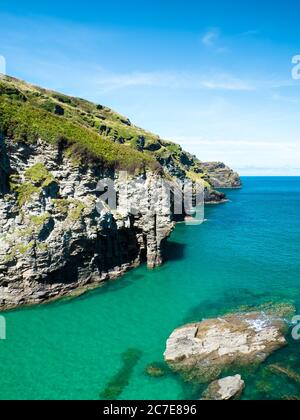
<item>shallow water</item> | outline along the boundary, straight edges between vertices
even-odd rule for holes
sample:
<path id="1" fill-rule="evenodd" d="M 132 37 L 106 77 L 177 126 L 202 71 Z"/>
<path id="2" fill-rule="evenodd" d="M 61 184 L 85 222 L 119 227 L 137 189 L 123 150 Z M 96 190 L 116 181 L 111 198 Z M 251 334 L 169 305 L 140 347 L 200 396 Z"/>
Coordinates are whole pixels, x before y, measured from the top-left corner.
<path id="1" fill-rule="evenodd" d="M 168 249 L 169 261 L 162 267 L 153 271 L 141 267 L 129 273 L 121 279 L 76 299 L 7 313 L 7 341 L 0 341 L 0 399 L 100 399 L 114 390 L 114 397 L 121 399 L 199 399 L 203 387 L 184 383 L 180 378 L 168 371 L 162 378 L 151 378 L 145 372 L 146 367 L 153 362 L 162 362 L 166 340 L 173 329 L 186 323 L 236 310 L 245 305 L 255 306 L 265 302 L 294 301 L 300 314 L 300 178 L 244 178 L 244 189 L 227 192 L 231 200 L 228 204 L 206 208 L 207 222 L 200 226 L 179 224 L 171 237 Z M 290 339 L 289 346 L 275 354 L 257 370 L 241 372 L 248 385 L 243 399 L 274 399 L 300 395 L 300 385 L 294 381 L 270 372 L 267 366 L 271 363 L 278 363 L 300 373 L 300 343 Z"/>

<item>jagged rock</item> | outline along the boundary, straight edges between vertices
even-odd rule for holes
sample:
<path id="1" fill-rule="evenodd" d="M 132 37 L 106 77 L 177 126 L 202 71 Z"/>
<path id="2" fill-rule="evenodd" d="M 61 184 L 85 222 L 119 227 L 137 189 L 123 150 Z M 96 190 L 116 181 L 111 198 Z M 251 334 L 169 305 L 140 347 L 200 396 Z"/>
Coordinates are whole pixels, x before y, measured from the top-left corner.
<path id="1" fill-rule="evenodd" d="M 162 245 L 173 229 L 172 215 L 168 195 L 160 181 L 162 177 L 151 172 L 136 179 L 136 183 L 125 182 L 119 173 L 101 172 L 98 166 L 77 165 L 57 147 L 41 141 L 29 145 L 12 141 L 7 139 L 5 151 L 0 157 L 4 164 L 16 178 L 18 194 L 5 191 L 3 186 L 4 199 L 0 199 L 0 309 L 5 309 L 21 305 L 38 303 L 74 292 L 74 290 L 115 278 L 144 261 L 152 268 L 162 264 Z M 110 209 L 102 200 L 102 210 L 98 211 L 99 197 L 97 190 L 98 181 L 112 180 L 118 196 L 126 184 L 126 194 L 131 206 L 139 211 L 133 215 L 126 202 L 122 203 L 121 196 L 117 211 Z M 151 203 L 159 197 L 159 205 L 154 212 Z M 34 180 L 28 181 L 28 174 L 32 175 Z"/>
<path id="2" fill-rule="evenodd" d="M 156 135 L 132 125 L 129 120 L 106 107 L 30 85 L 17 79 L 6 76 L 1 79 L 0 94 L 0 109 L 3 120 L 0 136 L 0 310 L 24 304 L 38 303 L 86 288 L 118 276 L 145 260 L 151 269 L 162 263 L 162 246 L 174 226 L 170 195 L 158 181 L 167 178 L 175 187 L 174 195 L 183 190 L 183 180 L 193 181 L 193 190 L 200 181 L 204 186 L 206 203 L 221 203 L 226 200 L 225 195 L 214 190 L 209 174 L 195 156 L 183 151 L 179 145 L 161 139 Z M 141 209 L 133 214 L 126 204 L 121 202 L 117 211 L 101 200 L 102 209 L 98 210 L 99 193 L 96 188 L 99 180 L 113 180 L 117 196 L 128 185 L 128 199 L 132 208 Z M 135 181 L 143 180 L 143 186 L 126 184 L 121 178 L 121 168 L 140 175 L 134 177 Z M 159 199 L 159 211 L 153 211 L 151 203 Z M 176 220 L 184 220 L 185 214 L 176 215 Z M 37 122 L 32 127 L 27 121 Z M 114 143 L 127 144 L 121 146 Z"/>
<path id="3" fill-rule="evenodd" d="M 245 387 L 245 384 L 240 375 L 235 375 L 237 376 L 228 377 L 218 380 L 212 383 L 204 393 L 202 400 L 227 400 L 238 399 L 241 395 Z"/>
<path id="4" fill-rule="evenodd" d="M 186 379 L 199 382 L 206 383 L 216 379 L 228 368 L 259 364 L 266 360 L 269 355 L 287 344 L 285 337 L 287 326 L 286 321 L 261 312 L 241 313 L 226 316 L 222 318 L 208 320 L 198 323 L 185 326 L 174 331 L 168 340 L 164 356 L 166 361 L 174 371 L 181 373 Z"/>
<path id="5" fill-rule="evenodd" d="M 201 165 L 204 171 L 209 175 L 211 183 L 214 188 L 241 188 L 242 184 L 241 180 L 238 174 L 221 162 L 202 162 Z"/>

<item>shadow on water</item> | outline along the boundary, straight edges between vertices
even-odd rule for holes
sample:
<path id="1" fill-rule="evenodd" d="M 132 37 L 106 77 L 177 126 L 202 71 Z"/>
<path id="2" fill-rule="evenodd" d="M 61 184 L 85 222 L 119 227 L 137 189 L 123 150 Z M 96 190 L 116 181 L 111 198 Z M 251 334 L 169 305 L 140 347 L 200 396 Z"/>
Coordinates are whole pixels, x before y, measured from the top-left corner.
<path id="1" fill-rule="evenodd" d="M 163 247 L 162 254 L 164 262 L 165 261 L 176 261 L 183 260 L 185 257 L 185 251 L 186 245 L 184 244 L 172 241 L 166 241 Z"/>
<path id="2" fill-rule="evenodd" d="M 100 398 L 104 400 L 115 400 L 120 397 L 125 388 L 128 386 L 135 367 L 142 355 L 141 351 L 137 349 L 129 349 L 122 354 L 122 365 L 118 372 L 113 376 L 105 388 L 100 394 Z"/>

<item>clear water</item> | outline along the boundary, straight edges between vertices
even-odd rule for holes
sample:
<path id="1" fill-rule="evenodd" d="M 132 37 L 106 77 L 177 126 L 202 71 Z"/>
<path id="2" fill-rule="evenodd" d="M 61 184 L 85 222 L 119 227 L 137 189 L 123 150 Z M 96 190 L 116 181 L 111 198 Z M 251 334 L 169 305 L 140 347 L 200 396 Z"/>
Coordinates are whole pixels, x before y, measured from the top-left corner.
<path id="1" fill-rule="evenodd" d="M 300 178 L 244 178 L 244 189 L 228 192 L 231 202 L 221 206 L 209 207 L 206 211 L 207 222 L 201 226 L 187 226 L 179 224 L 171 237 L 168 251 L 170 259 L 163 267 L 151 272 L 142 266 L 120 279 L 77 299 L 6 313 L 8 339 L 0 342 L 0 399 L 101 399 L 105 388 L 118 372 L 121 379 L 119 399 L 192 399 L 201 397 L 202 387 L 185 383 L 177 376 L 169 372 L 162 378 L 153 378 L 146 375 L 145 369 L 150 363 L 162 361 L 166 340 L 173 329 L 188 322 L 222 314 L 229 310 L 237 310 L 244 305 L 258 305 L 264 302 L 293 301 L 300 312 Z M 300 342 L 290 341 L 289 346 L 278 352 L 256 371 L 245 371 L 241 373 L 248 384 L 243 399 L 275 399 L 287 396 L 300 396 L 300 384 L 286 377 L 270 373 L 266 366 L 271 363 L 279 363 L 300 374 Z M 140 359 L 127 370 L 122 361 L 122 356 L 129 348 L 141 351 Z"/>

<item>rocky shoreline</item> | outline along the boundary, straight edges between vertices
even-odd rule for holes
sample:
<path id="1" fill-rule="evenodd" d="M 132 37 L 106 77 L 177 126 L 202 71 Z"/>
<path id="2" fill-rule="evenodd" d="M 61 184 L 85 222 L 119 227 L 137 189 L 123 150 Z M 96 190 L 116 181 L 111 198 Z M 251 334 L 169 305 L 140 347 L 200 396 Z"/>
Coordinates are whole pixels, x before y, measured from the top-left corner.
<path id="1" fill-rule="evenodd" d="M 162 263 L 162 245 L 174 227 L 166 193 L 156 180 L 160 175 L 146 174 L 144 190 L 134 189 L 128 192 L 132 206 L 135 202 L 141 210 L 134 218 L 126 208 L 118 207 L 118 213 L 110 210 L 104 202 L 100 214 L 96 209 L 98 199 L 95 193 L 98 181 L 113 176 L 108 173 L 100 174 L 97 167 L 76 166 L 68 157 L 61 155 L 59 149 L 41 142 L 30 146 L 7 141 L 6 148 L 12 172 L 23 179 L 29 194 L 22 190 L 23 200 L 21 208 L 15 196 L 11 194 L 5 194 L 4 199 L 0 199 L 0 230 L 1 234 L 0 251 L 0 309 L 7 309 L 25 304 L 34 304 L 66 295 L 74 289 L 85 287 L 119 277 L 131 268 L 138 266 L 142 262 L 146 262 L 151 269 Z M 160 197 L 159 212 L 153 213 L 148 205 L 153 194 Z M 117 191 L 122 188 L 122 180 L 114 179 Z M 33 178 L 29 185 L 29 175 Z"/>
<path id="2" fill-rule="evenodd" d="M 96 287 L 108 280 L 117 278 L 130 269 L 145 262 L 150 269 L 162 265 L 164 244 L 178 221 L 184 220 L 185 213 L 175 218 L 172 199 L 161 181 L 167 181 L 175 187 L 171 194 L 176 196 L 178 188 L 182 192 L 184 182 L 188 181 L 194 185 L 201 182 L 204 188 L 205 204 L 219 204 L 227 202 L 226 195 L 214 189 L 214 184 L 221 186 L 236 185 L 239 181 L 239 176 L 223 164 L 205 164 L 174 143 L 165 141 L 153 134 L 132 125 L 128 119 L 105 107 L 33 86 L 13 78 L 5 77 L 0 82 L 0 219 L 0 311 L 26 305 L 39 304 Z M 113 183 L 118 203 L 115 210 L 98 192 L 98 183 Z M 127 171 L 136 182 L 133 188 L 122 177 L 123 171 Z M 128 201 L 124 204 L 120 197 L 125 189 Z M 153 211 L 152 203 L 158 200 L 159 207 Z M 100 212 L 98 206 L 100 200 L 101 206 Z"/>
<path id="3" fill-rule="evenodd" d="M 175 330 L 167 341 L 164 357 L 165 361 L 173 371 L 181 375 L 185 381 L 202 384 L 210 384 L 202 399 L 218 399 L 223 400 L 236 398 L 241 395 L 245 385 L 238 373 L 240 369 L 247 367 L 255 368 L 267 360 L 270 355 L 287 345 L 286 336 L 288 329 L 286 317 L 290 316 L 295 309 L 289 305 L 281 305 L 268 308 L 268 312 L 250 312 L 231 314 L 219 318 L 206 320 L 198 323 L 187 325 Z M 289 371 L 279 366 L 271 366 L 270 369 L 277 373 L 291 375 Z M 220 378 L 229 371 L 237 376 Z"/>
<path id="4" fill-rule="evenodd" d="M 162 264 L 164 243 L 172 231 L 175 225 L 167 191 L 163 187 L 160 174 L 148 173 L 142 176 L 144 187 L 128 189 L 130 204 L 142 210 L 133 217 L 125 204 L 119 203 L 118 211 L 113 211 L 103 201 L 101 213 L 95 210 L 99 200 L 96 189 L 99 181 L 113 180 L 117 195 L 124 187 L 124 182 L 119 176 L 117 172 L 99 171 L 98 166 L 77 164 L 60 149 L 41 141 L 30 145 L 6 139 L 1 148 L 2 185 L 0 203 L 0 309 L 5 310 L 24 305 L 40 304 L 68 295 L 77 294 L 76 290 L 87 290 L 98 286 L 106 281 L 115 279 L 146 261 L 149 268 L 154 268 Z M 206 204 L 217 204 L 225 202 L 220 192 L 206 193 Z M 19 195 L 13 194 L 6 186 L 5 173 L 10 173 L 10 183 L 19 183 Z M 154 213 L 149 205 L 154 197 L 160 197 L 160 205 Z"/>

